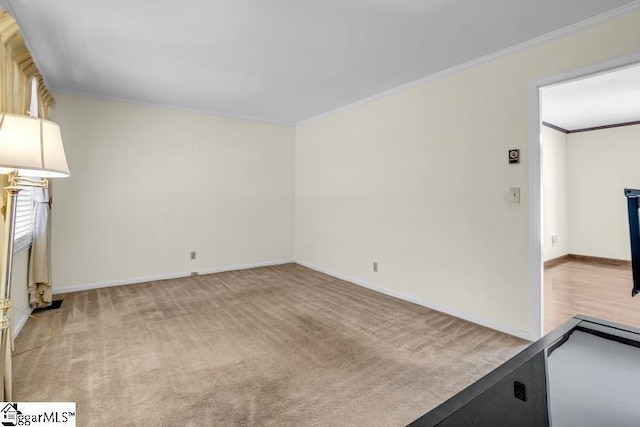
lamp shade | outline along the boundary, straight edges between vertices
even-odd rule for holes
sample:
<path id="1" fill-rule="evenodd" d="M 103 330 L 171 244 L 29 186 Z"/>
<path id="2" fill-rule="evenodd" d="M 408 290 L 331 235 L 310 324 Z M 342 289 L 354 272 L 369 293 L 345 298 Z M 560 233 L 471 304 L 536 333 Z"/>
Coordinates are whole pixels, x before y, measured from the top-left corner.
<path id="1" fill-rule="evenodd" d="M 66 177 L 70 175 L 64 151 L 59 125 L 52 121 L 28 116 L 0 113 L 0 174 L 6 174 L 17 169 L 19 175 L 33 177 L 51 178 Z"/>

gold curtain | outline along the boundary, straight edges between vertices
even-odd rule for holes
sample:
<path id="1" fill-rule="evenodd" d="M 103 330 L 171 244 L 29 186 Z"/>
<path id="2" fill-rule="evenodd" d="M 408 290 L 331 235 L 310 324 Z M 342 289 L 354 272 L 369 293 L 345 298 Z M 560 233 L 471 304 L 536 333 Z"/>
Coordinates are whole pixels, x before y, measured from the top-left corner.
<path id="1" fill-rule="evenodd" d="M 0 111 L 15 114 L 27 114 L 31 97 L 31 80 L 35 77 L 38 83 L 38 91 L 37 95 L 40 112 L 39 117 L 49 118 L 50 111 L 54 103 L 53 97 L 46 87 L 42 76 L 35 64 L 25 44 L 15 20 L 7 12 L 0 8 Z"/>
<path id="2" fill-rule="evenodd" d="M 0 112 L 16 114 L 28 114 L 32 93 L 32 79 L 37 78 L 37 95 L 39 110 L 39 116 L 48 119 L 54 100 L 52 96 L 45 86 L 44 80 L 36 66 L 24 42 L 17 23 L 9 13 L 0 8 Z M 12 373 L 11 354 L 13 345 L 12 330 L 12 325 L 9 325 L 9 334 L 4 334 L 11 341 L 5 345 L 6 353 L 0 355 L 0 383 L 4 386 L 0 388 L 0 401 L 10 401 L 12 397 Z M 3 181 L 2 187 L 7 183 Z"/>

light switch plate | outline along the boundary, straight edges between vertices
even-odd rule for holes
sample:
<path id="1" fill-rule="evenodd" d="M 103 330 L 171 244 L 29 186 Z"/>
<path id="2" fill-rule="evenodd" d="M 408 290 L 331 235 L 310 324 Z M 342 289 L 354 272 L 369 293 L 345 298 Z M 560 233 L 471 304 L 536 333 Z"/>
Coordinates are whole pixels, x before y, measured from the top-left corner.
<path id="1" fill-rule="evenodd" d="M 520 203 L 520 187 L 510 187 L 509 192 L 509 196 L 508 198 L 509 202 L 514 203 Z"/>

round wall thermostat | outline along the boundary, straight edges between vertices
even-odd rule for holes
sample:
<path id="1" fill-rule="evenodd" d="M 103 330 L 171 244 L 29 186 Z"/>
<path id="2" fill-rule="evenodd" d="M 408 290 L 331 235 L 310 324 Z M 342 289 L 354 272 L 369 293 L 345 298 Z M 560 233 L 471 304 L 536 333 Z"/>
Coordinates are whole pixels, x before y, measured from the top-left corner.
<path id="1" fill-rule="evenodd" d="M 519 162 L 519 149 L 510 149 L 508 152 L 508 159 L 510 164 L 518 164 Z"/>

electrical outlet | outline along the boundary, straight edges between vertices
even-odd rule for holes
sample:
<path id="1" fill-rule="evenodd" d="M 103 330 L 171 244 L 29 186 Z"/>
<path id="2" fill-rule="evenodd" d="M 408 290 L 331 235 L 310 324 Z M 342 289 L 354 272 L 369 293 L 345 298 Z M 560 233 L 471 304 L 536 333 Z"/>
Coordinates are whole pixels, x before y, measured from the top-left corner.
<path id="1" fill-rule="evenodd" d="M 374 272 L 378 272 L 378 264 L 377 262 L 373 262 L 373 270 Z"/>
<path id="2" fill-rule="evenodd" d="M 526 393 L 526 386 L 522 383 L 515 381 L 514 384 L 514 397 L 524 402 L 528 401 L 527 400 Z"/>
<path id="3" fill-rule="evenodd" d="M 190 254 L 190 258 L 191 260 L 195 260 L 196 258 L 196 251 L 191 251 Z"/>
<path id="4" fill-rule="evenodd" d="M 558 237 L 557 235 L 553 235 L 552 234 L 551 239 L 552 246 L 555 246 L 558 242 Z"/>

